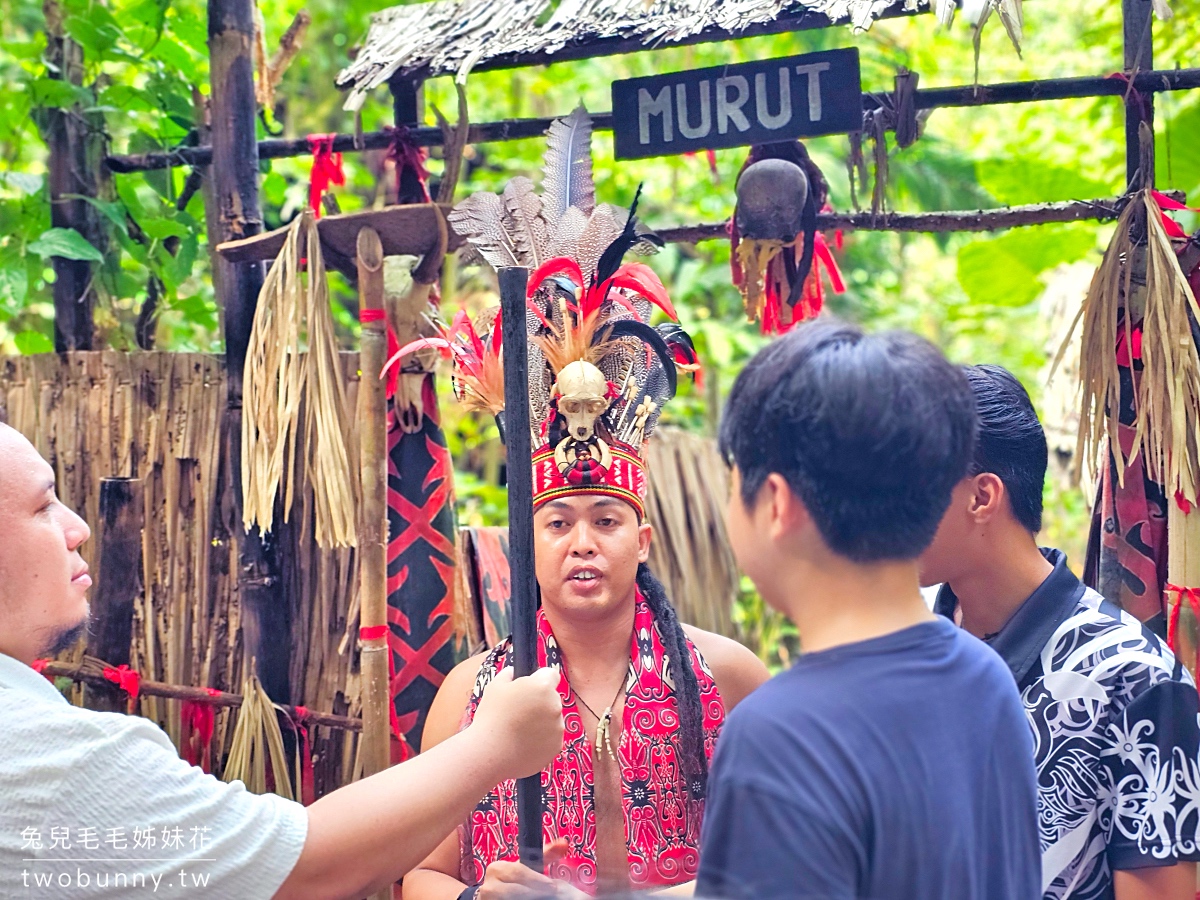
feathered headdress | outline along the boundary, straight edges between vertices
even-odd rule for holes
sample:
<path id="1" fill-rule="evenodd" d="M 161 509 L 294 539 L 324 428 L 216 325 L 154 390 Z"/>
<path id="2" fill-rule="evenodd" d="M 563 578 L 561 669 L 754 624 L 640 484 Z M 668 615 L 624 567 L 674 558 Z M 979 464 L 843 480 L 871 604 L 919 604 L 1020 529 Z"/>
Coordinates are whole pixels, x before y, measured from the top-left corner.
<path id="1" fill-rule="evenodd" d="M 673 321 L 654 329 L 649 323 L 654 306 L 674 321 L 676 314 L 661 280 L 646 264 L 623 261 L 627 253 L 662 243 L 655 235 L 639 230 L 636 216 L 640 187 L 628 211 L 609 204 L 596 204 L 590 152 L 592 125 L 583 107 L 552 123 L 548 133 L 541 194 L 527 177 L 514 178 L 499 195 L 485 191 L 471 196 L 450 213 L 449 222 L 476 254 L 493 267 L 522 266 L 531 270 L 526 317 L 529 337 L 530 400 L 528 426 L 532 431 L 535 505 L 570 493 L 605 493 L 627 500 L 643 515 L 647 479 L 641 451 L 665 404 L 675 393 L 678 367 L 691 372 L 698 368 L 689 336 Z M 455 394 L 470 407 L 492 411 L 504 427 L 521 427 L 520 415 L 504 410 L 499 310 L 493 307 L 471 321 L 461 312 L 440 338 L 426 339 L 401 349 L 394 359 L 422 347 L 435 346 L 455 361 Z"/>

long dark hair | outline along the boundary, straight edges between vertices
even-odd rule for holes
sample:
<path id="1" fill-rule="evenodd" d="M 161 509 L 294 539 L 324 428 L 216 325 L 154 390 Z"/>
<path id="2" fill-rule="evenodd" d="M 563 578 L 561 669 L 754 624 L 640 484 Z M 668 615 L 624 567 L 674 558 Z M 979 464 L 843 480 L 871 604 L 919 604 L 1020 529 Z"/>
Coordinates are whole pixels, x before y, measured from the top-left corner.
<path id="1" fill-rule="evenodd" d="M 638 586 L 656 620 L 667 653 L 674 660 L 675 692 L 679 710 L 681 743 L 678 751 L 682 769 L 687 780 L 690 797 L 695 800 L 704 799 L 708 771 L 703 726 L 704 712 L 701 700 L 699 684 L 693 664 L 688 640 L 674 608 L 667 597 L 665 588 L 644 562 L 638 568 L 636 579 Z"/>

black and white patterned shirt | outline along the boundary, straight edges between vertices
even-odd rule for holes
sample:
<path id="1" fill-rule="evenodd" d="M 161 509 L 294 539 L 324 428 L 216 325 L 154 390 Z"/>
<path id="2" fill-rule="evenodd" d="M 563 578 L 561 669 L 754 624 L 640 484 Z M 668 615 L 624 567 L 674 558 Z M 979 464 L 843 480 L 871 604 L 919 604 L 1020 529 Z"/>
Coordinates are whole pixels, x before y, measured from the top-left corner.
<path id="1" fill-rule="evenodd" d="M 1163 641 L 1128 614 L 1083 585 L 1067 567 L 1065 555 L 1056 550 L 1042 550 L 1054 570 L 988 643 L 1004 658 L 1017 681 L 1034 739 L 1039 797 L 1038 806 L 1044 900 L 1106 900 L 1113 897 L 1112 872 L 1200 860 L 1200 704 L 1194 682 Z M 940 590 L 934 610 L 953 619 L 958 601 L 947 584 Z"/>

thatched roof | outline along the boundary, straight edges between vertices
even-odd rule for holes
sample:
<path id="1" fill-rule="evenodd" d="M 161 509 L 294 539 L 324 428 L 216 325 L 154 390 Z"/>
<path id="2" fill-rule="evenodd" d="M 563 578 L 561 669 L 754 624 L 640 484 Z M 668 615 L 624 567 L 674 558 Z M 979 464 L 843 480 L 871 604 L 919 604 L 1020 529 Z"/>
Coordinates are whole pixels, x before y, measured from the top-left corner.
<path id="1" fill-rule="evenodd" d="M 440 0 L 392 7 L 375 15 L 367 36 L 353 63 L 338 75 L 337 86 L 351 91 L 345 107 L 357 110 L 368 92 L 388 81 L 393 75 L 419 72 L 426 75 L 455 74 L 461 78 L 477 66 L 500 57 L 555 54 L 569 46 L 585 46 L 599 42 L 632 39 L 647 48 L 665 43 L 684 42 L 708 31 L 738 36 L 784 17 L 794 18 L 806 14 L 864 29 L 882 15 L 928 8 L 929 0 L 562 0 L 544 24 L 537 24 L 552 0 Z"/>

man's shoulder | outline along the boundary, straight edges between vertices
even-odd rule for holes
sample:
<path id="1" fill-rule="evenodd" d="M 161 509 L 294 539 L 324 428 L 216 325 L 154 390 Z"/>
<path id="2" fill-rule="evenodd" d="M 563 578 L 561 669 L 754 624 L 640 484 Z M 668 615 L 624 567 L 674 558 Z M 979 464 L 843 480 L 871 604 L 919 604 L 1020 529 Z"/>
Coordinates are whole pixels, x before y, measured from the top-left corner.
<path id="1" fill-rule="evenodd" d="M 1042 652 L 1042 677 L 1053 680 L 1064 673 L 1081 676 L 1105 688 L 1114 700 L 1130 700 L 1142 692 L 1159 684 L 1175 681 L 1191 685 L 1191 677 L 1164 641 L 1133 616 L 1108 601 L 1091 589 L 1086 589 L 1073 612 L 1054 632 Z"/>
<path id="2" fill-rule="evenodd" d="M 0 742 L 13 744 L 28 755 L 44 756 L 47 751 L 92 752 L 96 741 L 103 739 L 121 741 L 126 738 L 147 740 L 163 749 L 175 753 L 167 737 L 158 726 L 143 717 L 91 710 L 68 703 L 48 702 L 44 699 L 21 691 L 0 688 L 0 716 L 5 720 L 5 728 L 0 730 Z M 40 737 L 35 743 L 25 743 L 25 736 L 35 734 Z"/>
<path id="3" fill-rule="evenodd" d="M 762 661 L 744 645 L 730 638 L 685 624 L 683 628 L 716 683 L 727 709 L 737 706 L 744 698 L 769 679 L 770 675 Z"/>

